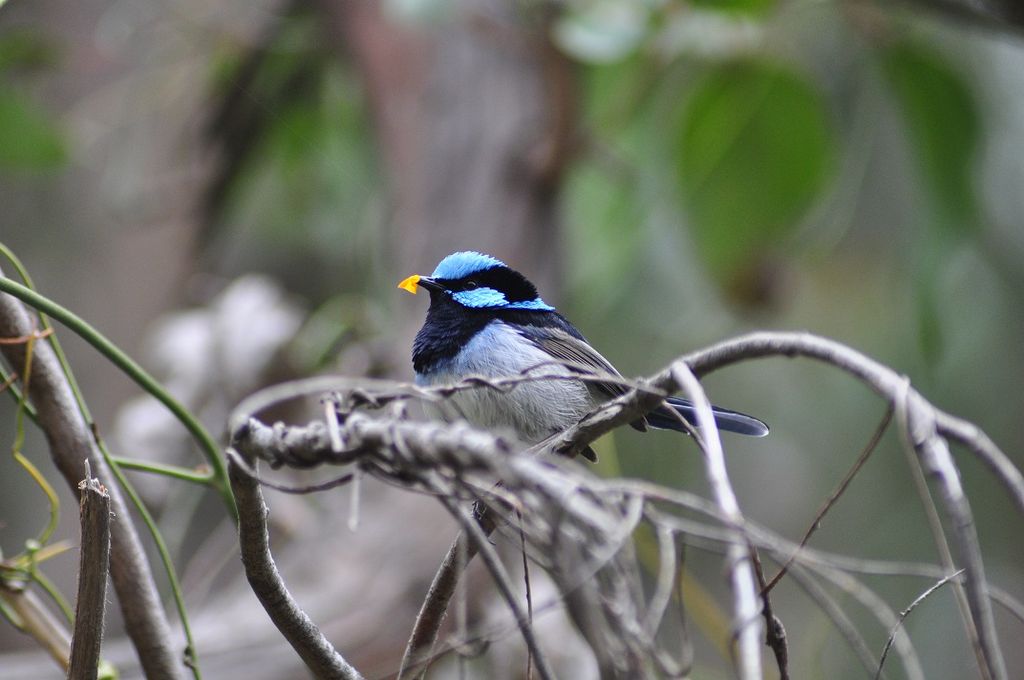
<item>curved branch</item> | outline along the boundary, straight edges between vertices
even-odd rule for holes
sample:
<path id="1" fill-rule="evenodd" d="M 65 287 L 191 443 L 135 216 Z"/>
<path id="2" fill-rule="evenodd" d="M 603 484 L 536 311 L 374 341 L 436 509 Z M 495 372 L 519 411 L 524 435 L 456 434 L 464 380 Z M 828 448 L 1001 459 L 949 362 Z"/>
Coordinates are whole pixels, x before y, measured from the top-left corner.
<path id="1" fill-rule="evenodd" d="M 237 453 L 229 450 L 228 461 L 229 478 L 239 512 L 239 543 L 246 576 L 254 592 L 275 625 L 296 651 L 316 678 L 335 680 L 362 680 L 362 676 L 339 654 L 311 619 L 301 610 L 288 591 L 277 569 L 270 551 L 267 524 L 268 508 L 264 502 L 259 483 L 236 460 Z"/>
<path id="2" fill-rule="evenodd" d="M 911 603 L 908 607 L 900 612 L 898 620 L 890 632 L 878 663 L 877 669 L 874 675 L 874 680 L 879 680 L 882 674 L 883 669 L 888 653 L 892 646 L 900 629 L 908 615 L 921 603 L 937 590 L 947 583 L 954 580 L 963 573 L 963 569 L 941 579 L 927 589 L 916 598 Z"/>
<path id="3" fill-rule="evenodd" d="M 891 369 L 840 343 L 808 333 L 770 332 L 756 332 L 721 342 L 706 349 L 686 355 L 683 359 L 698 377 L 741 361 L 774 356 L 795 357 L 799 356 L 818 360 L 841 369 L 861 380 L 880 396 L 895 404 L 905 378 Z M 1004 486 L 1020 512 L 1024 515 L 1024 475 L 981 429 L 929 404 L 928 408 L 932 411 L 940 434 L 951 437 L 969 448 L 990 470 Z M 676 388 L 666 370 L 649 382 L 660 388 L 675 392 Z"/>
<path id="4" fill-rule="evenodd" d="M 224 464 L 219 454 L 219 447 L 212 436 L 198 420 L 168 392 L 166 388 L 151 376 L 139 365 L 97 330 L 80 317 L 30 288 L 4 277 L 0 271 L 0 291 L 18 299 L 47 315 L 59 321 L 92 346 L 144 390 L 160 402 L 187 430 L 200 447 L 211 470 L 205 481 L 217 489 L 230 513 L 234 515 L 234 507 L 227 482 Z"/>

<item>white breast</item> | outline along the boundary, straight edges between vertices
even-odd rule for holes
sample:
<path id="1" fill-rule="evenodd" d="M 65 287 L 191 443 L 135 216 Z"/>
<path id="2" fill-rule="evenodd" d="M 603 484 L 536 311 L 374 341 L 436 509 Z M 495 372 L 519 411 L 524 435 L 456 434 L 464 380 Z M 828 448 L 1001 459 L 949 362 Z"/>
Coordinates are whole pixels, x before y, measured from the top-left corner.
<path id="1" fill-rule="evenodd" d="M 578 381 L 550 380 L 523 383 L 506 392 L 484 387 L 458 393 L 451 400 L 461 416 L 474 425 L 489 430 L 509 429 L 526 443 L 535 443 L 574 424 L 594 407 L 595 403 L 585 385 Z M 456 357 L 426 374 L 417 376 L 417 383 L 427 385 L 450 384 L 470 375 L 477 375 L 489 378 L 518 376 L 536 367 L 536 372 L 570 374 L 567 370 L 551 364 L 553 358 L 502 321 L 494 321 L 473 337 Z"/>

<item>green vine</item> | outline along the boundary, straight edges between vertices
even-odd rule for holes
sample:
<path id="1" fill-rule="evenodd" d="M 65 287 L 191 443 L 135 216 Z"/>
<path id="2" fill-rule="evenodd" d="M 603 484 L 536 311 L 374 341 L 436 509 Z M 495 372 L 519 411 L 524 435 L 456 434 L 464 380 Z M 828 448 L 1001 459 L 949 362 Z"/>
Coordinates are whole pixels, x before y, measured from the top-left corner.
<path id="1" fill-rule="evenodd" d="M 152 515 L 121 468 L 139 470 L 212 487 L 219 493 L 233 519 L 237 519 L 237 512 L 220 451 L 213 438 L 196 418 L 140 366 L 92 326 L 69 310 L 36 292 L 27 271 L 12 251 L 0 242 L 0 251 L 12 264 L 25 284 L 0 276 L 0 291 L 10 294 L 38 311 L 43 328 L 39 337 L 47 336 L 75 397 L 83 418 L 91 425 L 94 421 L 48 317 L 53 317 L 85 340 L 148 393 L 162 403 L 184 426 L 201 448 L 207 463 L 207 470 L 192 470 L 182 467 L 113 456 L 94 429 L 94 440 L 115 477 L 138 511 L 154 542 L 166 573 L 187 643 L 186 662 L 197 680 L 201 680 L 192 633 L 179 580 L 169 551 Z M 37 541 L 29 541 L 30 545 L 41 547 L 52 535 L 59 512 L 59 498 L 35 467 L 20 452 L 20 443 L 24 437 L 22 416 L 26 415 L 38 423 L 36 413 L 25 397 L 29 375 L 27 368 L 19 391 L 13 377 L 0 369 L 0 378 L 18 402 L 18 429 L 14 450 L 15 457 L 43 489 L 50 501 L 50 521 Z M 71 615 L 70 608 L 50 582 L 36 568 L 35 551 L 28 550 L 16 561 L 19 567 L 48 593 L 67 615 Z M 39 338 L 28 338 L 27 363 L 31 366 L 31 344 Z"/>
<path id="2" fill-rule="evenodd" d="M 208 483 L 218 491 L 233 517 L 236 513 L 225 466 L 220 456 L 220 449 L 206 429 L 185 407 L 172 397 L 160 383 L 95 328 L 66 308 L 41 295 L 31 288 L 4 277 L 0 277 L 0 292 L 8 293 L 41 312 L 59 321 L 91 345 L 143 389 L 163 404 L 189 432 L 199 445 L 211 470 L 210 474 L 202 477 L 204 483 Z M 56 338 L 51 335 L 49 339 L 63 367 L 87 422 L 93 422 L 77 384 L 72 375 L 63 352 Z M 10 259 L 14 255 L 0 243 L 0 251 Z M 43 322 L 45 328 L 50 328 L 48 319 L 44 315 Z M 154 468 L 147 471 L 160 472 Z"/>

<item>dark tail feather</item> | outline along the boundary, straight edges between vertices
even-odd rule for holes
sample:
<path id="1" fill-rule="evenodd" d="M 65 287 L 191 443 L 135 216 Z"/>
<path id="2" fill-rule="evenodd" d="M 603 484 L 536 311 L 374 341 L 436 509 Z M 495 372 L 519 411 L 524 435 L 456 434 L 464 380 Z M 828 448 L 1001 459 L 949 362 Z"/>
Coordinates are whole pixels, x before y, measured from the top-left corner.
<path id="1" fill-rule="evenodd" d="M 691 402 L 683 399 L 671 397 L 666 400 L 666 404 L 660 407 L 646 416 L 647 423 L 656 428 L 683 431 L 683 427 L 672 411 L 680 415 L 693 426 L 697 424 L 695 409 Z M 750 436 L 763 437 L 769 433 L 769 428 L 765 423 L 754 417 L 715 406 L 711 406 L 717 426 L 721 430 Z"/>

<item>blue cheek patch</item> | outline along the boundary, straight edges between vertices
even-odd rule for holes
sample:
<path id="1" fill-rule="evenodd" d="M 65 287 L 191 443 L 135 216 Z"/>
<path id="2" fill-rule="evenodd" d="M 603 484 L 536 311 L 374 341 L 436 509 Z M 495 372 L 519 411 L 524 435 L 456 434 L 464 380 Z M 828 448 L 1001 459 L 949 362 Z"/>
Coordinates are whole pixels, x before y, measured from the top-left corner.
<path id="1" fill-rule="evenodd" d="M 528 301 L 521 301 L 505 304 L 503 308 L 510 309 L 536 310 L 539 311 L 555 311 L 555 308 L 547 304 L 542 299 L 538 298 Z"/>
<path id="2" fill-rule="evenodd" d="M 508 306 L 506 299 L 502 293 L 492 288 L 486 288 L 486 287 L 452 293 L 453 300 L 466 307 L 475 308 L 503 308 Z"/>
<path id="3" fill-rule="evenodd" d="M 554 311 L 554 309 L 539 298 L 527 301 L 508 302 L 502 292 L 486 287 L 452 293 L 453 300 L 466 307 L 479 309 L 484 308 L 515 309 L 545 311 Z"/>

